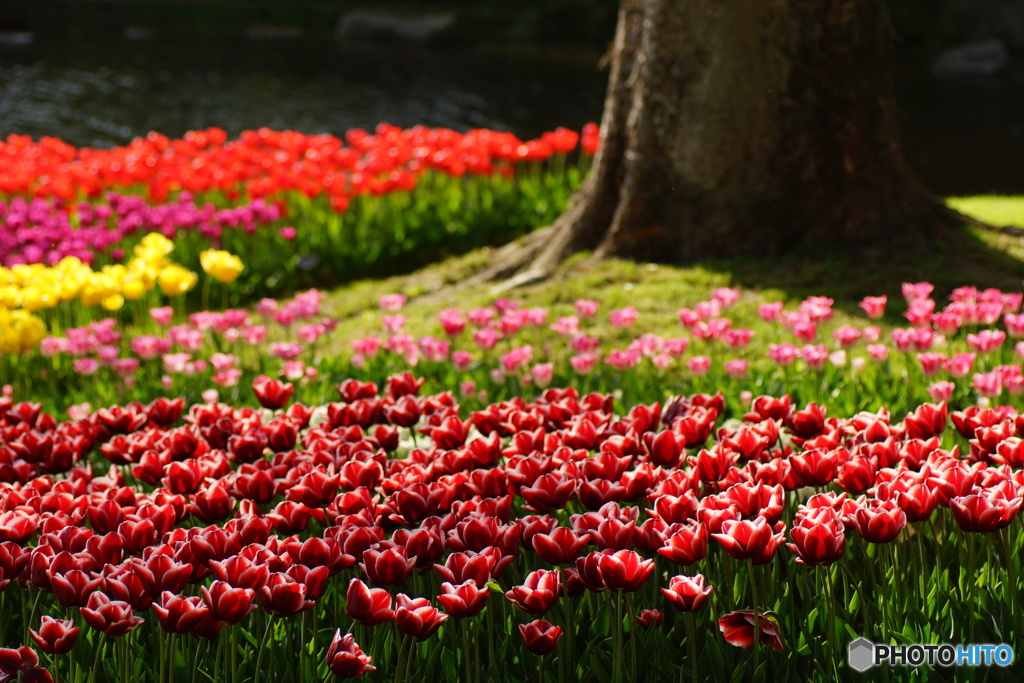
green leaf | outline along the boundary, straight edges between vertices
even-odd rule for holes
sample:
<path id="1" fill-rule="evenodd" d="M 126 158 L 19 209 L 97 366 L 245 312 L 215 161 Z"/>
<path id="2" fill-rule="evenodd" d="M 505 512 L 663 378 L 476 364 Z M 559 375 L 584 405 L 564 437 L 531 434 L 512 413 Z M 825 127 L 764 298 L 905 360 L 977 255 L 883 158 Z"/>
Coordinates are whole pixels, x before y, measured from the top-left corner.
<path id="1" fill-rule="evenodd" d="M 455 681 L 459 680 L 454 653 L 449 648 L 444 648 L 441 655 L 441 659 L 442 669 L 447 680 L 451 681 Z"/>

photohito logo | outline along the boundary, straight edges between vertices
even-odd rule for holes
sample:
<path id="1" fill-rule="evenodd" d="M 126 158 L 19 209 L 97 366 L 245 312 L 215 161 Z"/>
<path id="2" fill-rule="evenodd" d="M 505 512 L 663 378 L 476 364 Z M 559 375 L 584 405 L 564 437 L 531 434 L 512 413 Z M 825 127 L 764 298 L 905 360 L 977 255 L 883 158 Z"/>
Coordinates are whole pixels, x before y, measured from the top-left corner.
<path id="1" fill-rule="evenodd" d="M 1014 662 L 1014 650 L 1007 644 L 925 644 L 890 645 L 875 644 L 864 638 L 858 638 L 848 645 L 848 664 L 854 671 L 863 672 L 874 666 L 907 666 L 918 667 L 924 665 L 932 667 L 973 666 L 991 666 L 1006 667 Z"/>

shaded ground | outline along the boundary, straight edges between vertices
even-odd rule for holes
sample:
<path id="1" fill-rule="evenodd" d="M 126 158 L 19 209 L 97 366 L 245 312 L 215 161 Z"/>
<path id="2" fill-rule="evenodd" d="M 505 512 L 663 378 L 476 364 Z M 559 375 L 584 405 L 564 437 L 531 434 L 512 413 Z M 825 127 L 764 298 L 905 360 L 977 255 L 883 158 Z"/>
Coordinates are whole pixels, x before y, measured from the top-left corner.
<path id="1" fill-rule="evenodd" d="M 628 305 L 667 322 L 663 328 L 651 332 L 675 337 L 681 329 L 668 313 L 706 299 L 716 287 L 735 286 L 747 291 L 737 310 L 752 315 L 763 301 L 783 300 L 791 305 L 813 294 L 833 297 L 837 313 L 863 318 L 857 304 L 864 296 L 887 294 L 891 301 L 900 301 L 902 282 L 931 281 L 936 287 L 936 299 L 941 302 L 953 288 L 966 285 L 1020 292 L 1024 275 L 1024 239 L 966 228 L 961 243 L 939 247 L 925 258 L 915 254 L 896 255 L 869 266 L 836 250 L 830 253 L 800 254 L 771 261 L 735 260 L 680 267 L 636 263 L 613 259 L 593 262 L 585 253 L 570 259 L 550 280 L 501 294 L 529 306 L 549 307 L 549 321 L 573 313 L 573 302 L 581 298 L 600 298 L 604 320 L 610 310 Z M 491 284 L 466 285 L 464 281 L 490 264 L 491 250 L 484 249 L 436 264 L 409 275 L 355 283 L 332 291 L 325 302 L 325 311 L 341 321 L 336 336 L 339 352 L 354 338 L 371 334 L 380 327 L 377 299 L 384 294 L 400 291 L 411 298 L 403 312 L 409 319 L 407 330 L 411 335 L 438 334 L 437 312 L 449 307 L 467 308 L 490 305 L 497 297 Z M 605 340 L 627 342 L 634 336 L 627 330 L 617 330 L 605 322 L 599 332 Z M 887 323 L 906 327 L 901 306 L 893 305 Z"/>

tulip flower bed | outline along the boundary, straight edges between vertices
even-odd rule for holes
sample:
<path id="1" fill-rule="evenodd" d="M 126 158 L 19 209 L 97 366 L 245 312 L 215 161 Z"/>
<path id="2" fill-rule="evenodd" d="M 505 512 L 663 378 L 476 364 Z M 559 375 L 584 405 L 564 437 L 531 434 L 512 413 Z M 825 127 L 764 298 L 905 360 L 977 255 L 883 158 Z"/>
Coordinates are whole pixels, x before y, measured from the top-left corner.
<path id="1" fill-rule="evenodd" d="M 220 247 L 242 258 L 248 270 L 231 294 L 233 303 L 314 283 L 393 273 L 456 251 L 508 241 L 556 217 L 581 178 L 597 145 L 597 127 L 590 123 L 581 134 L 561 128 L 525 142 L 508 133 L 477 129 L 464 134 L 446 129 L 379 127 L 373 132 L 350 130 L 343 140 L 331 135 L 306 135 L 289 131 L 246 131 L 233 141 L 220 129 L 192 132 L 175 141 L 155 133 L 114 150 L 77 149 L 50 137 L 39 141 L 15 135 L 0 143 L 0 195 L 12 198 L 0 203 L 0 261 L 5 265 L 41 263 L 52 265 L 71 255 L 90 265 L 119 263 L 146 232 L 158 232 L 174 240 L 183 265 L 197 270 L 200 251 Z M 579 146 L 580 154 L 573 164 L 567 159 Z"/>
<path id="2" fill-rule="evenodd" d="M 946 401 L 959 408 L 979 401 L 1015 400 L 1024 390 L 1020 366 L 1024 345 L 1010 346 L 1022 333 L 1021 294 L 964 287 L 954 291 L 948 304 L 939 308 L 927 283 L 909 283 L 904 287 L 906 328 L 878 324 L 888 305 L 884 297 L 865 297 L 860 306 L 867 317 L 836 316 L 831 299 L 815 295 L 788 307 L 781 301 L 764 301 L 752 293 L 724 287 L 673 314 L 642 314 L 630 307 L 605 311 L 597 300 L 581 300 L 548 309 L 499 298 L 490 306 L 442 309 L 426 321 L 407 321 L 407 298 L 399 293 L 382 297 L 370 319 L 378 330 L 348 324 L 348 344 L 338 338 L 342 318 L 325 314 L 324 293 L 313 289 L 284 301 L 265 299 L 253 308 L 183 314 L 166 305 L 146 311 L 143 300 L 132 305 L 143 321 L 127 327 L 104 317 L 40 339 L 38 351 L 0 357 L 0 380 L 13 383 L 16 393 L 43 402 L 47 409 L 62 412 L 79 404 L 101 405 L 149 400 L 162 392 L 174 392 L 193 402 L 212 392 L 233 403 L 253 400 L 242 388 L 260 376 L 280 377 L 297 383 L 298 397 L 311 405 L 331 400 L 332 384 L 344 377 L 371 379 L 410 369 L 425 377 L 431 390 L 457 389 L 461 402 L 473 407 L 557 385 L 570 385 L 585 393 L 616 388 L 625 402 L 662 399 L 683 381 L 694 392 L 723 393 L 734 404 L 749 403 L 752 392 L 793 395 L 800 402 L 827 403 L 848 414 L 885 404 L 895 411 L 908 411 L 925 400 Z"/>
<path id="3" fill-rule="evenodd" d="M 1024 417 L 1009 407 L 949 412 L 944 403 L 921 405 L 901 419 L 885 410 L 831 416 L 827 407 L 761 395 L 744 413 L 718 395 L 698 394 L 619 408 L 611 395 L 550 388 L 530 403 L 519 397 L 467 412 L 450 392 L 420 396 L 422 381 L 407 373 L 389 377 L 385 387 L 348 379 L 338 387 L 341 400 L 316 407 L 291 402 L 294 386 L 269 379 L 252 386 L 261 409 L 170 399 L 105 408 L 62 423 L 30 402 L 0 401 L 0 502 L 0 674 L 7 680 L 316 680 L 333 675 L 371 680 L 661 680 L 834 679 L 845 675 L 845 644 L 858 634 L 877 642 L 1013 642 L 1021 622 L 1019 595 Z"/>

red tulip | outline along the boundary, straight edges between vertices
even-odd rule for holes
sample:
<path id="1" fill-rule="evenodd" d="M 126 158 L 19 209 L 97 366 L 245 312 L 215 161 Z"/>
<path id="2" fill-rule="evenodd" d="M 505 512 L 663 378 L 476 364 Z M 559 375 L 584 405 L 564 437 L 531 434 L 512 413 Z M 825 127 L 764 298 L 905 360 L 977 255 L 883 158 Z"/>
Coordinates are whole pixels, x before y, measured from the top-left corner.
<path id="1" fill-rule="evenodd" d="M 626 521 L 615 518 L 607 518 L 601 520 L 596 529 L 591 530 L 591 538 L 601 550 L 624 550 L 633 546 L 636 529 L 635 521 L 631 520 Z"/>
<path id="2" fill-rule="evenodd" d="M 102 592 L 96 591 L 91 594 L 86 607 L 81 608 L 80 612 L 89 626 L 110 636 L 121 636 L 134 629 L 144 621 L 141 617 L 134 617 L 132 608 L 127 602 L 119 601 L 113 601 Z"/>
<path id="3" fill-rule="evenodd" d="M 564 508 L 568 501 L 576 493 L 577 483 L 575 478 L 552 472 L 543 475 L 536 479 L 531 487 L 524 487 L 519 491 L 526 502 L 523 508 L 532 512 L 543 513 Z"/>
<path id="4" fill-rule="evenodd" d="M 215 626 L 215 631 L 219 632 L 222 623 L 212 617 L 207 606 L 200 597 L 186 597 L 175 594 L 169 591 L 164 591 L 161 596 L 161 602 L 153 604 L 153 609 L 156 614 L 161 627 L 167 633 L 181 634 L 196 633 L 205 623 L 212 622 Z"/>
<path id="5" fill-rule="evenodd" d="M 479 588 L 474 581 L 467 581 L 456 586 L 447 582 L 442 583 L 442 595 L 437 596 L 438 601 L 447 613 L 453 618 L 468 618 L 478 615 L 484 608 L 490 593 L 489 588 Z"/>
<path id="6" fill-rule="evenodd" d="M 146 592 L 153 598 L 159 597 L 165 591 L 180 593 L 190 578 L 192 567 L 188 564 L 176 562 L 171 556 L 164 554 L 153 554 L 140 567 L 136 566 L 137 572 Z"/>
<path id="7" fill-rule="evenodd" d="M 290 399 L 294 391 L 294 386 L 289 383 L 284 383 L 278 380 L 265 380 L 261 382 L 259 381 L 253 383 L 252 388 L 261 406 L 270 410 L 277 410 L 283 408 Z"/>
<path id="8" fill-rule="evenodd" d="M 212 560 L 208 563 L 213 574 L 217 579 L 226 583 L 235 588 L 248 588 L 257 591 L 264 586 L 269 578 L 270 570 L 266 565 L 258 564 L 240 555 L 235 555 L 223 561 Z"/>
<path id="9" fill-rule="evenodd" d="M 394 612 L 391 608 L 392 599 L 389 593 L 383 588 L 370 588 L 358 579 L 354 578 L 350 580 L 346 596 L 346 614 L 354 620 L 366 626 L 373 626 L 394 619 Z"/>
<path id="10" fill-rule="evenodd" d="M 797 486 L 807 486 L 820 487 L 825 486 L 836 478 L 841 463 L 849 459 L 849 454 L 842 449 L 813 449 L 801 453 L 792 455 L 788 460 L 791 468 L 791 475 L 794 479 Z"/>
<path id="11" fill-rule="evenodd" d="M 948 415 L 948 408 L 945 402 L 935 404 L 923 404 L 905 418 L 904 423 L 907 429 L 907 434 L 910 438 L 926 440 L 938 435 L 944 431 Z"/>
<path id="12" fill-rule="evenodd" d="M 386 391 L 388 395 L 395 399 L 410 395 L 417 395 L 425 380 L 424 378 L 417 378 L 411 373 L 407 371 L 390 376 L 387 380 L 386 385 Z"/>
<path id="13" fill-rule="evenodd" d="M 395 612 L 395 619 L 396 625 L 400 631 L 416 640 L 425 640 L 435 633 L 444 621 L 448 619 L 448 615 L 441 612 L 431 605 L 426 598 L 411 598 L 400 592 L 396 598 L 397 608 Z"/>
<path id="14" fill-rule="evenodd" d="M 571 529 L 563 527 L 557 527 L 549 533 L 537 533 L 532 537 L 533 548 L 542 559 L 554 565 L 572 564 L 579 555 L 579 551 L 590 541 L 590 535 L 586 533 L 578 533 Z"/>
<path id="15" fill-rule="evenodd" d="M 419 403 L 415 397 L 410 395 L 406 395 L 397 399 L 396 403 L 388 406 L 383 409 L 387 420 L 390 424 L 408 428 L 413 426 L 419 421 L 421 413 Z"/>
<path id="16" fill-rule="evenodd" d="M 656 550 L 659 554 L 676 563 L 684 566 L 692 564 L 706 556 L 708 548 L 708 529 L 704 524 L 697 522 L 686 525 L 682 524 L 674 524 L 666 529 L 664 536 L 664 545 Z"/>
<path id="17" fill-rule="evenodd" d="M 739 459 L 740 453 L 717 447 L 710 451 L 703 448 L 692 461 L 701 481 L 709 484 L 717 482 L 722 480 Z"/>
<path id="18" fill-rule="evenodd" d="M 824 507 L 804 515 L 798 514 L 795 524 L 789 532 L 793 542 L 787 545 L 797 556 L 797 562 L 806 564 L 825 565 L 831 564 L 842 556 L 845 545 L 845 528 L 837 513 L 832 508 Z"/>
<path id="19" fill-rule="evenodd" d="M 656 609 L 643 609 L 640 614 L 635 617 L 639 625 L 644 629 L 648 629 L 656 627 L 660 627 L 664 619 L 664 613 Z"/>
<path id="20" fill-rule="evenodd" d="M 147 592 L 141 574 L 146 572 L 144 565 L 136 557 L 119 565 L 105 565 L 103 572 L 103 586 L 101 590 L 113 600 L 128 602 L 135 611 L 142 612 L 148 610 L 153 601 L 153 597 Z M 141 567 L 141 571 L 136 571 L 137 567 Z"/>
<path id="21" fill-rule="evenodd" d="M 750 650 L 754 643 L 755 631 L 753 610 L 738 610 L 722 616 L 718 620 L 719 628 L 728 643 Z M 758 615 L 760 631 L 760 643 L 769 645 L 775 650 L 780 652 L 784 651 L 784 647 L 777 623 L 765 614 Z"/>
<path id="22" fill-rule="evenodd" d="M 320 508 L 325 507 L 337 497 L 340 486 L 340 475 L 331 473 L 323 467 L 311 470 L 295 484 L 290 487 L 286 495 L 287 500 L 302 504 L 312 508 Z"/>
<path id="23" fill-rule="evenodd" d="M 671 578 L 669 588 L 660 588 L 661 591 L 674 607 L 685 612 L 695 611 L 704 605 L 713 590 L 712 586 L 704 587 L 704 576 L 699 574 L 691 578 L 684 576 L 676 576 Z"/>
<path id="24" fill-rule="evenodd" d="M 356 643 L 352 634 L 341 635 L 338 628 L 327 651 L 326 658 L 328 667 L 333 674 L 341 678 L 356 678 L 377 669 L 372 665 L 372 658 L 364 654 L 360 647 Z"/>
<path id="25" fill-rule="evenodd" d="M 451 553 L 446 560 L 444 565 L 435 564 L 434 568 L 442 578 L 454 584 L 459 584 L 472 579 L 481 589 L 490 580 L 498 577 L 513 558 L 509 556 L 503 556 L 498 549 L 494 548 L 482 553 L 466 552 Z"/>
<path id="26" fill-rule="evenodd" d="M 907 523 L 906 513 L 893 501 L 869 500 L 865 506 L 858 507 L 850 520 L 862 537 L 869 542 L 878 543 L 887 543 L 893 541 Z"/>
<path id="27" fill-rule="evenodd" d="M 312 600 L 307 599 L 307 588 L 305 584 L 294 580 L 286 574 L 280 573 L 273 573 L 264 585 L 258 589 L 257 598 L 262 608 L 266 611 L 282 617 L 293 616 L 298 613 L 314 607 Z"/>
<path id="28" fill-rule="evenodd" d="M 200 587 L 201 594 L 213 617 L 227 624 L 238 624 L 256 607 L 253 602 L 255 597 L 255 590 L 248 588 L 235 588 L 221 580 L 214 580 L 209 588 L 205 586 Z"/>
<path id="29" fill-rule="evenodd" d="M 741 560 L 749 559 L 758 564 L 767 563 L 774 555 L 783 538 L 781 533 L 773 533 L 773 529 L 764 518 L 759 516 L 754 520 L 725 520 L 722 525 L 722 533 L 711 534 L 725 549 L 732 556 Z"/>
<path id="30" fill-rule="evenodd" d="M 1012 500 L 994 496 L 976 495 L 953 497 L 950 501 L 950 510 L 957 525 L 964 531 L 977 533 L 992 532 L 1007 527 L 1013 520 L 1021 508 L 1024 498 L 1018 496 Z"/>
<path id="31" fill-rule="evenodd" d="M 646 433 L 643 440 L 648 458 L 653 464 L 668 468 L 673 468 L 677 466 L 685 452 L 687 441 L 686 437 L 671 430 L 660 431 L 657 435 Z"/>
<path id="32" fill-rule="evenodd" d="M 633 592 L 640 588 L 654 570 L 654 560 L 645 560 L 636 552 L 629 550 L 622 550 L 615 552 L 594 552 L 575 561 L 580 578 L 590 590 L 599 591 L 605 589 Z"/>
<path id="33" fill-rule="evenodd" d="M 205 476 L 197 461 L 193 460 L 173 461 L 164 468 L 165 475 L 162 481 L 164 487 L 172 493 L 189 495 L 198 491 L 202 485 Z"/>
<path id="34" fill-rule="evenodd" d="M 549 610 L 558 599 L 560 592 L 560 576 L 558 571 L 536 570 L 527 576 L 523 585 L 514 587 L 504 595 L 519 609 L 532 614 L 541 614 Z"/>
<path id="35" fill-rule="evenodd" d="M 369 549 L 363 552 L 360 566 L 369 580 L 377 586 L 398 586 L 408 578 L 416 564 L 415 558 L 408 558 L 405 548 L 399 546 L 383 549 L 385 550 Z"/>
<path id="36" fill-rule="evenodd" d="M 183 398 L 169 399 L 161 397 L 151 402 L 146 408 L 150 423 L 156 424 L 166 428 L 178 421 L 183 411 L 185 402 Z"/>
<path id="37" fill-rule="evenodd" d="M 86 605 L 91 595 L 103 581 L 102 577 L 94 576 L 80 570 L 72 570 L 65 573 L 53 572 L 50 576 L 50 588 L 59 602 L 65 607 L 81 607 Z"/>
<path id="38" fill-rule="evenodd" d="M 562 628 L 544 620 L 537 620 L 524 624 L 519 624 L 519 630 L 524 643 L 529 650 L 535 654 L 540 655 L 548 654 L 554 650 L 563 632 Z"/>
<path id="39" fill-rule="evenodd" d="M 654 501 L 654 509 L 652 514 L 667 524 L 684 523 L 696 517 L 699 507 L 699 501 L 692 491 L 688 490 L 679 495 L 663 494 L 658 496 Z"/>
<path id="40" fill-rule="evenodd" d="M 877 471 L 877 467 L 872 458 L 865 456 L 857 456 L 851 458 L 839 467 L 835 481 L 840 488 L 852 494 L 859 494 L 865 492 L 874 485 Z"/>
<path id="41" fill-rule="evenodd" d="M 74 625 L 73 620 L 59 620 L 49 616 L 41 616 L 41 626 L 38 632 L 30 628 L 29 632 L 31 637 L 43 652 L 55 655 L 64 654 L 70 651 L 76 642 L 80 629 Z"/>
<path id="42" fill-rule="evenodd" d="M 53 678 L 46 669 L 38 665 L 38 656 L 32 648 L 25 646 L 16 649 L 0 648 L 0 680 L 5 682 L 18 680 L 36 683 L 53 683 Z"/>

